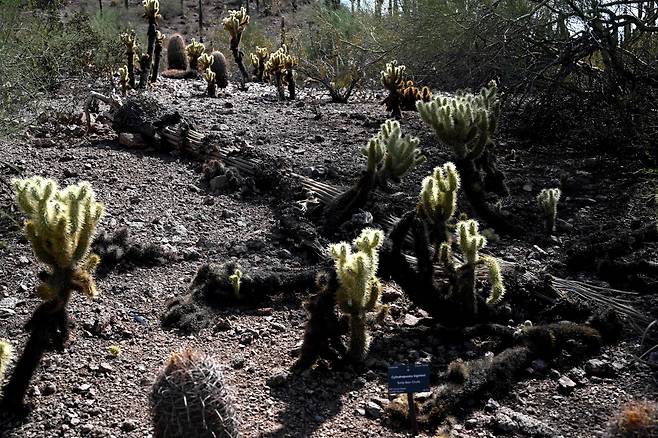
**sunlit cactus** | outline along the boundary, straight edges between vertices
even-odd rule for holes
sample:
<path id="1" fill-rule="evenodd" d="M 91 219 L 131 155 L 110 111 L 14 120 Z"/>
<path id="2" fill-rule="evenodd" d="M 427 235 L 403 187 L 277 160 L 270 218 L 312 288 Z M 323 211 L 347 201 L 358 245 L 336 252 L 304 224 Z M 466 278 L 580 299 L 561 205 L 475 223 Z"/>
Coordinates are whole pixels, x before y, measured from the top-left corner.
<path id="1" fill-rule="evenodd" d="M 190 70 L 198 70 L 198 65 L 197 67 L 199 57 L 205 52 L 205 44 L 198 42 L 193 38 L 190 44 L 186 48 L 186 52 L 188 57 Z"/>
<path id="2" fill-rule="evenodd" d="M 270 54 L 269 50 L 265 47 L 257 47 L 255 52 L 250 54 L 250 58 L 253 68 L 253 76 L 255 80 L 259 82 L 263 82 L 265 69 L 265 65 L 269 58 Z"/>
<path id="3" fill-rule="evenodd" d="M 380 306 L 381 285 L 376 276 L 378 265 L 378 252 L 385 238 L 381 231 L 373 229 L 365 229 L 358 238 L 354 240 L 353 245 L 357 251 L 353 253 L 351 245 L 345 242 L 329 246 L 329 252 L 334 260 L 339 286 L 336 297 L 339 310 L 349 316 L 350 326 L 350 339 L 348 354 L 357 361 L 363 361 L 367 355 L 370 343 L 370 338 L 367 327 L 367 313 L 377 311 Z"/>
<path id="4" fill-rule="evenodd" d="M 207 84 L 207 93 L 209 97 L 216 97 L 216 76 L 214 72 L 209 68 L 204 69 L 203 77 Z"/>
<path id="5" fill-rule="evenodd" d="M 561 190 L 558 188 L 551 188 L 547 189 L 542 189 L 537 198 L 537 200 L 543 216 L 546 231 L 550 234 L 555 233 L 555 226 L 557 215 L 557 206 L 561 196 Z"/>
<path id="6" fill-rule="evenodd" d="M 495 82 L 491 81 L 488 87 L 483 88 L 480 94 L 475 95 L 467 93 L 458 95 L 454 97 L 437 97 L 429 102 L 420 102 L 416 104 L 422 120 L 432 128 L 440 141 L 450 146 L 458 159 L 477 159 L 483 152 L 486 146 L 491 140 L 492 136 L 498 125 L 499 111 L 499 104 L 497 96 L 497 90 Z"/>
<path id="7" fill-rule="evenodd" d="M 418 147 L 420 140 L 414 137 L 403 137 L 399 122 L 392 120 L 387 120 L 381 127 L 380 132 L 373 138 L 379 145 L 376 149 L 377 151 L 384 150 L 385 152 L 379 164 L 368 163 L 368 169 L 377 168 L 378 175 L 378 179 L 382 182 L 389 179 L 397 181 L 408 172 L 425 161 L 426 158 Z M 370 155 L 370 144 L 367 152 L 362 149 L 362 153 L 370 158 L 376 159 L 380 156 L 380 152 Z"/>
<path id="8" fill-rule="evenodd" d="M 159 0 L 143 0 L 144 16 L 148 21 L 147 39 L 147 49 L 140 60 L 141 73 L 139 87 L 142 88 L 146 87 L 147 82 L 155 82 L 151 76 L 151 69 L 154 68 L 152 64 L 155 58 L 155 51 L 156 43 L 158 38 L 157 23 L 160 17 L 160 5 Z"/>
<path id="9" fill-rule="evenodd" d="M 398 65 L 397 60 L 390 61 L 392 62 L 387 63 L 385 69 L 381 73 L 381 84 L 388 90 L 389 94 L 384 102 L 387 107 L 387 111 L 391 112 L 392 117 L 399 119 L 401 116 L 402 90 L 404 86 L 404 76 L 406 72 L 406 66 L 402 65 Z"/>
<path id="10" fill-rule="evenodd" d="M 197 67 L 199 71 L 204 71 L 210 67 L 212 65 L 213 59 L 212 55 L 207 53 L 203 53 L 197 60 Z"/>
<path id="11" fill-rule="evenodd" d="M 208 438 L 237 438 L 241 436 L 238 419 L 219 364 L 207 355 L 188 349 L 171 355 L 163 370 L 155 382 L 151 394 L 151 413 L 154 430 L 154 438 L 185 438 L 189 437 Z"/>
<path id="12" fill-rule="evenodd" d="M 238 10 L 234 10 L 228 11 L 228 16 L 223 19 L 223 26 L 230 36 L 230 48 L 241 73 L 242 74 L 243 84 L 249 80 L 247 71 L 243 61 L 244 53 L 240 48 L 240 44 L 243 33 L 250 21 L 250 17 L 247 13 L 245 8 L 243 6 Z"/>
<path id="13" fill-rule="evenodd" d="M 135 76 L 134 72 L 136 41 L 136 35 L 134 29 L 129 32 L 123 33 L 120 36 L 121 41 L 125 47 L 125 53 L 127 62 L 128 80 L 128 86 L 133 89 L 135 88 Z"/>
<path id="14" fill-rule="evenodd" d="M 479 234 L 479 224 L 474 220 L 467 220 L 465 221 L 460 221 L 457 225 L 458 243 L 465 259 L 465 263 L 469 264 L 473 266 L 480 261 L 479 255 L 479 251 L 486 246 L 487 241 L 485 237 Z"/>
<path id="15" fill-rule="evenodd" d="M 454 164 L 449 162 L 441 166 L 437 166 L 431 175 L 425 178 L 422 183 L 422 187 L 417 206 L 417 214 L 423 219 L 437 232 L 436 238 L 441 242 L 447 240 L 446 231 L 446 222 L 451 219 L 455 212 L 457 200 L 457 193 L 460 186 L 460 180 L 458 172 Z"/>
<path id="16" fill-rule="evenodd" d="M 233 287 L 234 293 L 236 298 L 240 298 L 240 293 L 241 285 L 243 274 L 239 267 L 236 267 L 233 274 L 228 277 L 229 282 L 230 282 Z"/>
<path id="17" fill-rule="evenodd" d="M 128 86 L 129 84 L 129 80 L 128 67 L 124 65 L 124 66 L 119 68 L 118 70 L 119 78 L 119 84 L 121 88 L 123 96 L 124 95 L 126 95 Z"/>
<path id="18" fill-rule="evenodd" d="M 24 229 L 28 240 L 37 259 L 48 267 L 39 274 L 40 283 L 35 291 L 42 301 L 25 327 L 31 334 L 12 376 L 5 388 L 3 401 L 6 406 L 21 407 L 32 376 L 44 352 L 54 348 L 62 348 L 68 336 L 68 319 L 66 308 L 74 290 L 93 298 L 98 294 L 92 274 L 99 261 L 98 256 L 90 253 L 90 246 L 97 224 L 104 212 L 104 206 L 95 200 L 95 194 L 90 184 L 86 182 L 60 189 L 54 180 L 38 177 L 18 179 L 12 181 L 18 205 L 27 218 Z"/>
<path id="19" fill-rule="evenodd" d="M 160 4 L 158 0 L 143 0 L 144 13 L 144 17 L 151 21 L 151 20 L 155 21 L 161 17 L 160 12 Z"/>
<path id="20" fill-rule="evenodd" d="M 7 366 L 13 357 L 13 349 L 10 343 L 6 340 L 0 339 L 0 384 L 3 381 L 5 372 L 6 372 Z"/>
<path id="21" fill-rule="evenodd" d="M 151 75 L 150 82 L 153 83 L 157 81 L 160 65 L 163 47 L 166 36 L 158 30 L 156 33 L 154 53 Z"/>
<path id="22" fill-rule="evenodd" d="M 284 45 L 269 56 L 269 58 L 264 67 L 264 76 L 268 78 L 274 78 L 276 88 L 277 88 L 279 99 L 284 101 L 285 97 L 284 85 L 287 84 L 288 86 L 290 98 L 294 100 L 295 94 L 294 73 L 293 68 L 298 64 L 298 59 L 288 53 L 288 47 Z"/>

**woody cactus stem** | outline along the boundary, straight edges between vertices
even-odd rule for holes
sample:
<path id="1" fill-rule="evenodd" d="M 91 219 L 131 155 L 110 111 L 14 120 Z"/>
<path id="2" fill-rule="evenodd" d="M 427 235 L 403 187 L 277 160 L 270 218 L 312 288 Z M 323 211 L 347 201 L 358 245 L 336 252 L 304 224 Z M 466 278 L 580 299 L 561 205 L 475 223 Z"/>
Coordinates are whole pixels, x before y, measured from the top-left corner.
<path id="1" fill-rule="evenodd" d="M 141 63 L 141 71 L 139 88 L 145 88 L 146 84 L 150 77 L 151 64 L 154 58 L 154 53 L 157 36 L 157 21 L 160 17 L 160 6 L 158 0 L 143 0 L 144 14 L 148 21 L 148 26 L 147 35 L 148 39 L 147 46 L 147 51 L 142 56 Z"/>
<path id="2" fill-rule="evenodd" d="M 38 177 L 12 181 L 20 209 L 28 216 L 25 226 L 25 232 L 37 259 L 49 268 L 39 274 L 40 283 L 35 291 L 43 301 L 37 308 L 25 327 L 30 332 L 30 336 L 11 377 L 4 390 L 3 406 L 8 409 L 21 410 L 30 381 L 44 353 L 52 349 L 62 349 L 68 337 L 68 317 L 66 308 L 74 290 L 93 298 L 98 294 L 92 274 L 100 259 L 88 251 L 98 222 L 104 211 L 103 205 L 97 202 L 91 186 L 85 182 L 59 190 L 55 181 Z"/>
<path id="3" fill-rule="evenodd" d="M 386 64 L 385 70 L 381 71 L 381 83 L 390 93 L 384 102 L 387 106 L 387 110 L 390 111 L 393 118 L 397 119 L 401 119 L 401 109 L 402 97 L 401 90 L 404 85 L 404 75 L 406 71 L 406 67 L 403 65 L 397 65 L 397 61 L 394 60 Z"/>
<path id="4" fill-rule="evenodd" d="M 230 35 L 230 47 L 235 61 L 241 73 L 243 85 L 247 82 L 249 82 L 249 76 L 243 61 L 244 52 L 239 48 L 243 32 L 250 21 L 250 17 L 247 13 L 245 8 L 243 7 L 238 10 L 229 11 L 229 16 L 223 19 L 223 23 L 224 29 L 228 31 Z"/>
<path id="5" fill-rule="evenodd" d="M 132 30 L 128 33 L 123 33 L 120 37 L 122 42 L 125 46 L 126 51 L 125 53 L 127 60 L 127 65 L 126 63 L 128 78 L 128 85 L 131 89 L 135 88 L 134 59 L 135 47 L 136 39 L 135 32 L 136 31 Z"/>
<path id="6" fill-rule="evenodd" d="M 551 234 L 555 233 L 555 226 L 557 214 L 557 207 L 561 194 L 560 188 L 551 188 L 549 189 L 543 189 L 539 194 L 537 198 L 539 206 L 542 212 L 546 231 L 547 233 Z"/>
<path id="7" fill-rule="evenodd" d="M 336 272 L 339 282 L 339 286 L 336 297 L 339 310 L 349 316 L 350 330 L 350 341 L 348 349 L 348 353 L 355 361 L 362 362 L 368 354 L 370 339 L 367 328 L 367 313 L 380 310 L 381 305 L 379 301 L 381 293 L 381 285 L 376 276 L 379 256 L 378 252 L 385 237 L 381 231 L 372 229 L 365 229 L 358 238 L 354 240 L 353 244 L 357 251 L 353 253 L 352 248 L 348 243 L 344 242 L 329 246 L 329 252 L 334 260 Z"/>
<path id="8" fill-rule="evenodd" d="M 265 47 L 257 47 L 255 53 L 250 53 L 250 59 L 253 66 L 253 75 L 254 79 L 258 82 L 263 82 L 265 69 L 265 65 L 270 55 L 269 50 Z"/>
<path id="9" fill-rule="evenodd" d="M 119 76 L 119 81 L 122 92 L 124 96 L 127 94 L 127 90 L 129 82 L 129 80 L 128 67 L 124 65 L 124 66 L 119 68 L 118 70 Z"/>
<path id="10" fill-rule="evenodd" d="M 155 83 L 157 80 L 160 64 L 163 45 L 165 39 L 165 35 L 164 35 L 158 30 L 156 33 L 156 40 L 155 44 L 153 62 L 150 81 L 151 83 Z"/>

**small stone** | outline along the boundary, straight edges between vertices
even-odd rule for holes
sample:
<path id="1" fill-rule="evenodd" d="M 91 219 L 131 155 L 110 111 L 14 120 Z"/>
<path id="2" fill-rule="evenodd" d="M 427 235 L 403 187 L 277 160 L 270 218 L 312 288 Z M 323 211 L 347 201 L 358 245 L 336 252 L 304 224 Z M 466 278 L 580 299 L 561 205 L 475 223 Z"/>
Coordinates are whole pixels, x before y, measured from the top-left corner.
<path id="1" fill-rule="evenodd" d="M 108 363 L 104 362 L 101 362 L 99 366 L 99 370 L 102 372 L 109 373 L 113 371 L 113 367 Z"/>
<path id="2" fill-rule="evenodd" d="M 289 371 L 284 370 L 280 370 L 266 380 L 267 386 L 272 387 L 279 387 L 284 385 L 288 379 L 290 375 Z"/>
<path id="3" fill-rule="evenodd" d="M 137 134 L 125 133 L 119 133 L 119 144 L 125 147 L 129 148 L 138 149 L 142 149 L 147 147 L 147 145 L 144 141 L 141 135 Z"/>
<path id="4" fill-rule="evenodd" d="M 588 375 L 596 376 L 598 377 L 607 376 L 611 374 L 611 367 L 609 362 L 598 359 L 591 359 L 586 362 L 585 366 L 585 370 Z"/>
<path id="5" fill-rule="evenodd" d="M 125 432 L 129 432 L 133 431 L 137 429 L 137 425 L 136 421 L 129 419 L 128 420 L 124 420 L 121 424 L 121 430 Z"/>
<path id="6" fill-rule="evenodd" d="M 568 372 L 568 376 L 579 385 L 582 386 L 586 384 L 587 380 L 586 373 L 582 368 L 574 367 Z"/>
<path id="7" fill-rule="evenodd" d="M 365 409 L 368 416 L 372 418 L 381 418 L 384 412 L 381 406 L 373 401 L 369 401 L 367 404 Z"/>
<path id="8" fill-rule="evenodd" d="M 558 379 L 558 390 L 561 394 L 565 394 L 566 395 L 571 393 L 575 390 L 576 386 L 577 386 L 575 382 L 568 377 L 567 376 L 563 376 Z"/>
<path id="9" fill-rule="evenodd" d="M 404 318 L 404 325 L 411 327 L 415 326 L 418 324 L 419 320 L 420 319 L 410 314 L 406 314 Z"/>
<path id="10" fill-rule="evenodd" d="M 245 360 L 244 356 L 240 355 L 238 355 L 231 360 L 231 366 L 235 369 L 239 369 L 243 368 L 245 364 Z"/>
<path id="11" fill-rule="evenodd" d="M 272 315 L 273 311 L 274 310 L 270 307 L 266 308 L 260 308 L 255 311 L 255 314 L 259 316 L 268 316 Z"/>
<path id="12" fill-rule="evenodd" d="M 489 398 L 486 403 L 484 407 L 484 410 L 489 413 L 497 411 L 500 407 L 499 403 L 493 399 Z"/>
<path id="13" fill-rule="evenodd" d="M 226 331 L 231 329 L 232 327 L 230 323 L 227 319 L 221 318 L 220 320 L 219 318 L 213 329 L 214 332 Z"/>
<path id="14" fill-rule="evenodd" d="M 56 393 L 57 389 L 56 385 L 52 382 L 48 382 L 43 388 L 42 393 L 44 396 L 48 396 Z"/>

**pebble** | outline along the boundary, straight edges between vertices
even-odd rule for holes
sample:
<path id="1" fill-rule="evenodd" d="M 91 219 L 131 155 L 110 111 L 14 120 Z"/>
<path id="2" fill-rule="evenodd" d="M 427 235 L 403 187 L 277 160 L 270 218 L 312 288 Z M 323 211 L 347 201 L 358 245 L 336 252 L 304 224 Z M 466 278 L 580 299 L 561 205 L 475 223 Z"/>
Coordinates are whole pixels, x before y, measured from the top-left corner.
<path id="1" fill-rule="evenodd" d="M 272 387 L 279 387 L 284 385 L 289 378 L 290 374 L 287 370 L 280 370 L 266 380 L 267 386 Z"/>
<path id="2" fill-rule="evenodd" d="M 120 427 L 122 431 L 126 432 L 130 432 L 135 430 L 136 429 L 137 429 L 137 422 L 131 419 L 127 419 L 122 422 Z"/>
<path id="3" fill-rule="evenodd" d="M 381 418 L 384 412 L 383 408 L 378 404 L 370 400 L 367 404 L 365 409 L 368 416 L 372 418 Z"/>
<path id="4" fill-rule="evenodd" d="M 563 376 L 558 379 L 558 391 L 563 394 L 568 394 L 572 393 L 575 389 L 576 387 L 576 383 L 568 377 L 567 376 Z"/>

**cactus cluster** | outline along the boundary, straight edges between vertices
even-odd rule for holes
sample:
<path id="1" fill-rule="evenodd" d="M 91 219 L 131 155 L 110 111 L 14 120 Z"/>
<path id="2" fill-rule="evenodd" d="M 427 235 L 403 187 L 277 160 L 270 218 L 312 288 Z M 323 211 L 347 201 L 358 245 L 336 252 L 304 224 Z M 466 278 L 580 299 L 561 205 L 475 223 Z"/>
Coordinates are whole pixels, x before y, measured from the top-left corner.
<path id="1" fill-rule="evenodd" d="M 299 63 L 297 57 L 290 55 L 287 46 L 283 45 L 278 50 L 271 54 L 264 66 L 264 77 L 273 78 L 278 92 L 279 100 L 285 100 L 284 85 L 287 85 L 289 92 L 289 98 L 294 100 L 295 96 L 294 67 Z"/>
<path id="2" fill-rule="evenodd" d="M 265 65 L 268 60 L 270 56 L 270 52 L 268 48 L 264 47 L 257 47 L 255 52 L 250 54 L 250 58 L 253 68 L 253 76 L 255 81 L 259 82 L 263 82 L 264 78 L 265 69 Z"/>
<path id="3" fill-rule="evenodd" d="M 228 12 L 228 16 L 223 19 L 223 26 L 230 36 L 230 48 L 234 57 L 234 59 L 242 75 L 243 86 L 250 79 L 243 61 L 244 53 L 240 48 L 240 44 L 243 33 L 250 21 L 250 17 L 247 13 L 245 8 L 242 7 L 238 10 L 231 10 Z"/>
<path id="4" fill-rule="evenodd" d="M 552 235 L 555 231 L 555 226 L 557 215 L 557 206 L 561 196 L 561 190 L 558 188 L 551 188 L 547 189 L 542 189 L 537 198 L 538 204 L 543 216 L 546 232 Z"/>
<path id="5" fill-rule="evenodd" d="M 423 86 L 421 90 L 416 86 L 412 80 L 408 80 L 402 87 L 400 91 L 401 97 L 401 110 L 410 111 L 416 111 L 416 101 L 430 102 L 432 98 L 431 90 L 427 86 Z"/>
<path id="6" fill-rule="evenodd" d="M 198 70 L 198 60 L 204 53 L 206 48 L 204 44 L 197 41 L 193 38 L 190 44 L 186 46 L 186 53 L 188 58 L 189 64 L 190 69 L 194 70 Z"/>
<path id="7" fill-rule="evenodd" d="M 120 35 L 120 39 L 125 47 L 125 53 L 127 61 L 127 66 L 126 64 L 128 79 L 127 84 L 130 88 L 134 89 L 136 84 L 135 83 L 134 64 L 135 66 L 135 54 L 137 51 L 137 44 L 135 31 L 131 30 L 130 32 L 125 32 Z"/>
<path id="8" fill-rule="evenodd" d="M 151 396 L 151 410 L 155 438 L 181 438 L 188 437 L 211 438 L 240 438 L 239 422 L 220 367 L 216 361 L 204 354 L 188 349 L 172 354 L 153 386 Z"/>
<path id="9" fill-rule="evenodd" d="M 367 313 L 380 310 L 381 305 L 379 300 L 381 292 L 381 285 L 376 276 L 378 265 L 378 252 L 385 238 L 381 231 L 373 229 L 364 229 L 358 238 L 353 241 L 353 246 L 357 251 L 353 253 L 351 244 L 344 242 L 329 246 L 329 252 L 335 263 L 335 268 L 339 284 L 336 298 L 339 309 L 345 314 L 349 316 L 350 330 L 350 340 L 348 353 L 354 360 L 361 361 L 365 359 L 370 345 L 370 338 L 367 327 Z"/>
<path id="10" fill-rule="evenodd" d="M 367 146 L 361 149 L 362 155 L 368 158 L 368 173 L 376 176 L 377 180 L 382 183 L 389 179 L 397 181 L 405 174 L 417 166 L 423 163 L 426 158 L 418 147 L 420 140 L 415 137 L 403 137 L 399 122 L 392 120 L 387 120 L 381 127 L 379 133 L 371 138 Z"/>
<path id="11" fill-rule="evenodd" d="M 401 110 L 402 96 L 401 91 L 404 86 L 404 78 L 406 71 L 406 66 L 402 65 L 398 65 L 397 61 L 394 60 L 386 64 L 385 69 L 381 73 L 381 83 L 389 92 L 388 96 L 384 101 L 388 110 L 394 118 L 399 119 L 401 116 Z"/>
<path id="12" fill-rule="evenodd" d="M 446 231 L 446 222 L 450 220 L 455 213 L 457 201 L 457 192 L 460 186 L 460 178 L 457 169 L 453 163 L 449 162 L 441 166 L 436 167 L 431 175 L 423 179 L 417 207 L 417 214 L 429 225 L 437 232 L 436 239 L 441 242 L 447 240 Z"/>
<path id="13" fill-rule="evenodd" d="M 159 0 L 143 0 L 144 16 L 148 20 L 147 41 L 147 49 L 140 59 L 140 67 L 141 71 L 139 87 L 142 88 L 146 87 L 147 82 L 154 82 L 157 77 L 157 71 L 154 78 L 151 74 L 151 69 L 158 70 L 153 64 L 156 57 L 155 54 L 158 37 L 157 23 L 160 17 L 160 7 Z M 159 64 L 159 54 L 157 60 Z M 160 44 L 160 52 L 161 50 L 161 42 Z"/>
<path id="14" fill-rule="evenodd" d="M 68 317 L 66 308 L 74 290 L 93 298 L 98 294 L 92 274 L 99 261 L 99 257 L 90 253 L 90 246 L 97 224 L 104 212 L 104 206 L 95 200 L 95 194 L 89 183 L 83 182 L 60 190 L 54 180 L 37 177 L 25 179 L 14 179 L 12 183 L 20 209 L 28 217 L 24 229 L 35 256 L 48 268 L 39 274 L 40 283 L 35 291 L 43 301 L 38 307 L 25 328 L 30 331 L 30 336 L 12 376 L 5 388 L 3 401 L 6 406 L 23 407 L 23 400 L 32 376 L 44 352 L 54 348 L 62 348 L 68 336 Z"/>
<path id="15" fill-rule="evenodd" d="M 473 160 L 480 157 L 488 144 L 492 141 L 492 136 L 497 127 L 500 114 L 500 105 L 497 96 L 497 87 L 495 81 L 491 81 L 479 94 L 462 93 L 454 97 L 436 97 L 430 102 L 417 102 L 416 105 L 422 120 L 432 128 L 439 140 L 448 145 L 452 148 L 458 160 L 467 158 Z"/>

